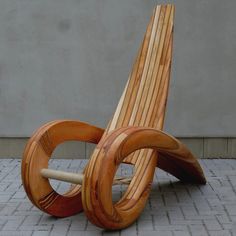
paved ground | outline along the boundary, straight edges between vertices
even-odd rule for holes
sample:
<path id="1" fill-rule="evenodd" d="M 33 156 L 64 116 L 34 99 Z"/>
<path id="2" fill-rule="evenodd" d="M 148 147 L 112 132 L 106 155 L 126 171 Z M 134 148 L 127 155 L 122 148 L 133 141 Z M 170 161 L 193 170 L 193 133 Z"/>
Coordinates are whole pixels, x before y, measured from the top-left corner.
<path id="1" fill-rule="evenodd" d="M 200 186 L 180 183 L 174 178 L 160 170 L 156 172 L 155 179 L 151 196 L 145 210 L 137 222 L 127 229 L 121 231 L 111 232 L 105 231 L 96 227 L 89 223 L 83 213 L 75 216 L 63 219 L 57 219 L 49 216 L 41 212 L 31 204 L 25 194 L 21 183 L 20 172 L 20 159 L 5 159 L 0 161 L 0 236 L 10 236 L 19 235 L 26 236 L 31 235 L 35 236 L 58 235 L 78 236 L 81 235 L 124 235 L 131 236 L 135 235 L 180 236 L 194 235 L 221 236 L 236 235 L 236 160 L 202 160 L 201 163 L 205 171 L 208 182 L 206 186 Z M 54 160 L 49 164 L 53 167 L 70 171 L 76 171 L 84 166 L 87 161 L 73 160 Z M 63 183 L 53 182 L 53 186 L 60 192 L 64 192 L 68 185 Z M 121 195 L 121 189 L 118 185 L 114 190 L 115 199 Z M 132 170 L 124 166 L 121 171 L 124 173 Z"/>

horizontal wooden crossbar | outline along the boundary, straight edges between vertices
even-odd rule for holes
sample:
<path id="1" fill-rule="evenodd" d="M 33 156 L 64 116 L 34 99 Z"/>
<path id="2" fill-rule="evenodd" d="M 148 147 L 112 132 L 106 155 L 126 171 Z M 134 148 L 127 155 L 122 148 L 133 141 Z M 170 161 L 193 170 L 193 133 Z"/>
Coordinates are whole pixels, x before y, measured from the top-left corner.
<path id="1" fill-rule="evenodd" d="M 40 171 L 42 177 L 49 179 L 53 179 L 65 182 L 73 183 L 74 184 L 78 184 L 82 185 L 83 180 L 84 176 L 82 173 L 74 173 L 62 171 L 50 169 L 44 168 Z M 125 184 L 129 184 L 131 182 L 132 178 L 132 176 L 130 177 L 122 177 L 116 176 L 113 182 L 113 185 Z"/>
<path id="2" fill-rule="evenodd" d="M 82 173 L 73 173 L 62 171 L 50 169 L 43 168 L 45 169 L 41 169 L 41 175 L 45 178 L 55 179 L 58 180 L 75 184 L 80 184 L 81 186 L 84 176 Z"/>

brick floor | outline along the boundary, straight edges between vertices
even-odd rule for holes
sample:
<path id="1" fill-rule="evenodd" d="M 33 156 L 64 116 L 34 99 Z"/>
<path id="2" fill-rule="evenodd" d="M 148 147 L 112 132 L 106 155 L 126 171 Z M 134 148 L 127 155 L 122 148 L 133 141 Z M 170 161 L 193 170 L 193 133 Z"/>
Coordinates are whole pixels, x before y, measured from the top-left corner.
<path id="1" fill-rule="evenodd" d="M 19 235 L 26 236 L 31 235 L 35 236 L 62 235 L 72 236 L 89 235 L 119 235 L 124 236 L 143 235 L 147 236 L 151 235 L 164 236 L 199 236 L 203 235 L 212 236 L 232 236 L 236 235 L 236 160 L 227 159 L 200 160 L 208 180 L 206 186 L 201 186 L 181 183 L 175 178 L 160 170 L 156 171 L 155 178 L 151 195 L 144 211 L 138 220 L 131 226 L 125 230 L 110 232 L 97 228 L 88 221 L 83 213 L 70 217 L 62 219 L 51 217 L 43 213 L 33 206 L 26 196 L 21 183 L 20 170 L 20 159 L 0 159 L 0 236 L 10 236 Z M 49 167 L 75 172 L 83 168 L 86 164 L 86 160 L 52 160 Z M 62 193 L 68 188 L 68 184 L 56 181 L 52 181 L 52 185 L 58 192 Z M 124 187 L 116 186 L 114 189 L 114 198 L 118 199 L 124 190 Z M 132 168 L 124 164 L 119 171 L 123 174 L 128 174 L 132 172 Z"/>

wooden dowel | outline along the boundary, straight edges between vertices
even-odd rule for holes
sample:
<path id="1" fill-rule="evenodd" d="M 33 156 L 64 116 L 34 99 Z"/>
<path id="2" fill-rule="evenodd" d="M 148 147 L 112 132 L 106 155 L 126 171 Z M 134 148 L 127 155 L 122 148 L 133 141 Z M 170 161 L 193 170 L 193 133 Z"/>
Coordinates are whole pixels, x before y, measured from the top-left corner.
<path id="1" fill-rule="evenodd" d="M 56 170 L 51 169 L 43 168 L 40 172 L 43 177 L 46 178 L 54 179 L 58 180 L 75 184 L 80 184 L 81 186 L 83 181 L 84 175 L 81 173 L 75 173 L 67 172 Z M 120 177 L 116 176 L 113 182 L 113 185 L 124 184 L 129 184 L 132 179 L 132 177 Z"/>
<path id="2" fill-rule="evenodd" d="M 41 175 L 46 178 L 54 179 L 58 180 L 75 184 L 80 184 L 81 186 L 84 176 L 84 175 L 80 173 L 73 173 L 61 171 L 49 169 L 41 169 Z"/>

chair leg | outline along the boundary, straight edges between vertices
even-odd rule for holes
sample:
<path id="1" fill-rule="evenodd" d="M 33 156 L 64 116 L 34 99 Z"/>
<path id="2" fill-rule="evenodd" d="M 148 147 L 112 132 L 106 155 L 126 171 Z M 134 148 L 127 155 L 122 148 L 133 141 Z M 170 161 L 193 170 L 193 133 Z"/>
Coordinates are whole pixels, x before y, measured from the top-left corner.
<path id="1" fill-rule="evenodd" d="M 182 170 L 178 172 L 171 172 L 184 181 L 187 179 L 195 183 L 204 184 L 206 181 L 202 170 L 197 160 L 185 146 L 173 137 L 161 131 L 152 128 L 136 127 L 119 128 L 112 132 L 101 141 L 97 146 L 89 162 L 84 174 L 84 179 L 82 187 L 82 201 L 84 210 L 90 221 L 100 227 L 110 229 L 119 229 L 127 227 L 135 221 L 141 213 L 145 206 L 146 201 L 149 195 L 155 169 L 158 162 L 158 153 L 160 153 L 162 158 L 168 157 L 171 161 L 167 162 L 172 168 L 168 169 L 161 161 L 161 168 L 171 171 L 179 168 Z M 132 179 L 127 191 L 131 190 L 131 194 L 124 194 L 117 203 L 113 203 L 112 198 L 112 185 L 115 174 L 120 163 L 130 154 L 135 151 L 142 149 L 150 149 L 146 151 L 152 153 L 141 158 L 148 158 L 147 165 L 141 165 L 138 172 L 136 171 L 133 179 Z M 140 179 L 138 185 L 134 183 L 136 178 Z M 176 174 L 185 171 L 183 176 Z"/>
<path id="2" fill-rule="evenodd" d="M 41 170 L 48 167 L 48 162 L 54 149 L 61 143 L 65 141 L 74 140 L 87 142 L 98 143 L 102 136 L 104 130 L 79 121 L 60 120 L 58 121 L 54 121 L 47 124 L 38 129 L 29 141 L 25 149 L 22 162 L 22 183 L 29 198 L 34 205 L 43 211 L 51 215 L 59 217 L 64 217 L 72 215 L 82 211 L 81 192 L 81 185 L 76 185 L 73 187 L 66 193 L 62 195 L 58 194 L 51 186 L 49 180 L 41 175 Z"/>

